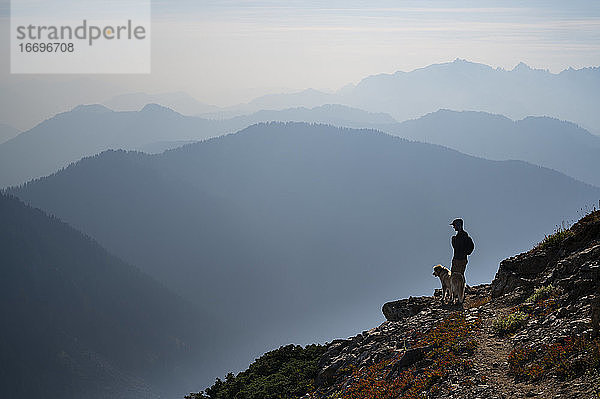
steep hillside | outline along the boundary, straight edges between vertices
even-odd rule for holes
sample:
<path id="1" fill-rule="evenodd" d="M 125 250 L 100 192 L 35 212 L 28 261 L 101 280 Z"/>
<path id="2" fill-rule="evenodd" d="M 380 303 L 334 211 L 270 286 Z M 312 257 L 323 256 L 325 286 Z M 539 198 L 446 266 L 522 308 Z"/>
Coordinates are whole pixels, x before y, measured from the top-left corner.
<path id="1" fill-rule="evenodd" d="M 447 223 L 459 214 L 478 245 L 472 259 L 471 283 L 490 280 L 500 260 L 531 245 L 533 241 L 552 229 L 555 216 L 568 220 L 578 209 L 600 199 L 600 191 L 556 172 L 520 162 L 492 162 L 433 145 L 410 142 L 375 131 L 343 129 L 320 125 L 271 123 L 252 126 L 236 134 L 213 139 L 154 156 L 113 150 L 81 161 L 52 176 L 29 183 L 13 192 L 24 200 L 54 214 L 98 240 L 107 249 L 145 271 L 174 290 L 230 321 L 241 343 L 230 368 L 245 367 L 250 357 L 291 340 L 302 343 L 327 340 L 379 322 L 381 317 L 370 310 L 397 294 L 414 295 L 429 291 L 437 284 L 424 271 L 450 257 L 449 238 L 453 231 Z"/>
<path id="2" fill-rule="evenodd" d="M 600 210 L 586 216 L 569 229 L 558 231 L 527 252 L 503 261 L 492 284 L 469 287 L 464 308 L 441 304 L 439 290 L 431 297 L 414 297 L 384 304 L 383 311 L 388 320 L 379 326 L 347 339 L 331 341 L 308 361 L 318 364 L 314 372 L 284 386 L 278 385 L 272 377 L 296 363 L 287 346 L 277 351 L 279 362 L 264 363 L 275 355 L 261 358 L 246 371 L 236 376 L 232 375 L 203 392 L 188 395 L 192 399 L 219 399 L 244 378 L 255 376 L 246 389 L 245 397 L 251 398 L 263 391 L 262 398 L 301 397 L 305 399 L 350 398 L 519 398 L 523 397 L 552 398 L 596 398 L 600 393 Z M 255 364 L 262 364 L 262 378 L 257 378 Z M 302 388 L 300 395 L 293 393 Z"/>
<path id="3" fill-rule="evenodd" d="M 48 397 L 65 399 L 96 398 L 145 398 L 172 397 L 198 384 L 198 378 L 206 372 L 203 356 L 217 356 L 210 343 L 214 335 L 215 321 L 172 293 L 140 271 L 109 254 L 94 241 L 57 219 L 26 206 L 15 198 L 0 194 L 0 312 L 0 396 L 4 398 L 18 398 Z"/>

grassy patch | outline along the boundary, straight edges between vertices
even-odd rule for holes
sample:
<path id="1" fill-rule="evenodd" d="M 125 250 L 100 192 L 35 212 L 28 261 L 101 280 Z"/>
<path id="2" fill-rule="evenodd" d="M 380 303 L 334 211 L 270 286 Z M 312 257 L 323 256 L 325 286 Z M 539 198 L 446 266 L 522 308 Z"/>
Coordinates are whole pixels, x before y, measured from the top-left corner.
<path id="1" fill-rule="evenodd" d="M 545 317 L 554 311 L 559 308 L 559 298 L 562 293 L 561 289 L 552 285 L 541 287 L 535 290 L 533 294 L 527 299 L 525 303 L 516 308 L 517 310 L 525 312 L 531 316 L 534 316 L 539 319 Z"/>
<path id="2" fill-rule="evenodd" d="M 493 321 L 492 326 L 494 330 L 498 335 L 503 336 L 508 335 L 514 333 L 523 327 L 527 322 L 529 318 L 528 314 L 521 311 L 516 311 L 505 316 L 501 316 L 497 318 Z"/>
<path id="3" fill-rule="evenodd" d="M 562 293 L 561 289 L 551 285 L 537 288 L 532 295 L 522 304 L 512 309 L 511 313 L 505 316 L 501 316 L 495 319 L 492 324 L 493 329 L 498 335 L 503 336 L 512 334 L 516 332 L 520 329 L 525 326 L 530 317 L 543 318 L 558 308 L 559 304 L 559 298 Z"/>
<path id="4" fill-rule="evenodd" d="M 561 225 L 557 225 L 553 234 L 549 235 L 546 235 L 542 241 L 539 245 L 540 248 L 544 249 L 555 246 L 564 241 L 565 239 L 574 235 L 573 231 L 570 230 L 567 223 L 563 221 Z"/>
<path id="5" fill-rule="evenodd" d="M 561 293 L 560 289 L 551 285 L 541 287 L 535 290 L 533 294 L 527 299 L 527 302 L 535 304 L 548 299 L 558 297 Z"/>

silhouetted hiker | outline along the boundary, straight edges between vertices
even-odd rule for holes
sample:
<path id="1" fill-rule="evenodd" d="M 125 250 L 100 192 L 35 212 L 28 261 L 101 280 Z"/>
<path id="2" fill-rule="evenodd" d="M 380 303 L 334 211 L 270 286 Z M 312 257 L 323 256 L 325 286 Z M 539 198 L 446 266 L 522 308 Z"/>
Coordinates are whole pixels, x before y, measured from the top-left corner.
<path id="1" fill-rule="evenodd" d="M 459 218 L 452 221 L 451 225 L 452 225 L 457 234 L 452 237 L 452 246 L 454 250 L 454 253 L 452 261 L 451 273 L 459 273 L 464 276 L 465 269 L 468 262 L 467 257 L 469 255 L 473 252 L 474 244 L 471 238 L 463 228 L 463 220 Z"/>

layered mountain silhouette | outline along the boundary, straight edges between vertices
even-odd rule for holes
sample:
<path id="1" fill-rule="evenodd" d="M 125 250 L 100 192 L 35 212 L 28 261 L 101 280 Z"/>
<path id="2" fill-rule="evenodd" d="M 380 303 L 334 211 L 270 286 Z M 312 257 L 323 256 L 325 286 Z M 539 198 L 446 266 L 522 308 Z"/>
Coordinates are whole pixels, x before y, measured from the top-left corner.
<path id="1" fill-rule="evenodd" d="M 0 194 L 0 264 L 3 268 L 0 283 L 1 328 L 0 333 L 0 396 L 4 398 L 152 398 L 180 396 L 198 384 L 198 376 L 205 380 L 214 373 L 206 374 L 205 356 L 218 361 L 218 355 L 211 345 L 218 327 L 215 320 L 180 298 L 136 268 L 111 255 L 94 241 L 56 218 L 25 205 L 13 197 Z"/>
<path id="2" fill-rule="evenodd" d="M 379 320 L 375 309 L 391 298 L 428 292 L 438 283 L 431 278 L 431 265 L 448 262 L 451 255 L 449 220 L 461 216 L 477 247 L 468 266 L 469 283 L 489 281 L 500 260 L 533 244 L 562 220 L 572 218 L 581 207 L 598 202 L 600 190 L 548 169 L 517 161 L 491 161 L 466 155 L 441 146 L 412 142 L 372 130 L 357 130 L 299 123 L 256 124 L 238 133 L 204 141 L 156 155 L 112 150 L 80 161 L 51 176 L 31 182 L 10 192 L 91 235 L 110 251 L 137 266 L 182 295 L 230 321 L 245 343 L 228 361 L 232 369 L 241 368 L 254 356 L 281 344 L 315 342 L 348 335 Z"/>
<path id="3" fill-rule="evenodd" d="M 28 180 L 48 175 L 86 156 L 94 155 L 108 149 L 138 150 L 150 153 L 157 153 L 193 142 L 234 132 L 261 121 L 289 121 L 322 123 L 355 128 L 373 128 L 414 140 L 444 145 L 468 154 L 496 160 L 516 159 L 551 168 L 591 184 L 600 185 L 600 178 L 595 171 L 599 166 L 600 138 L 571 123 L 544 117 L 531 117 L 515 122 L 505 117 L 481 112 L 457 112 L 441 110 L 418 119 L 398 123 L 388 114 L 368 112 L 340 105 L 329 104 L 309 109 L 301 107 L 276 111 L 259 111 L 254 114 L 219 120 L 214 120 L 185 116 L 157 104 L 149 104 L 140 111 L 116 112 L 100 105 L 80 106 L 71 111 L 56 116 L 0 146 L 0 187 L 21 184 Z"/>
<path id="4" fill-rule="evenodd" d="M 28 180 L 50 174 L 84 157 L 110 149 L 138 150 L 148 152 L 161 152 L 167 149 L 179 147 L 187 143 L 234 132 L 258 122 L 272 120 L 317 122 L 347 125 L 355 127 L 365 127 L 383 123 L 391 123 L 395 120 L 388 115 L 371 113 L 343 106 L 327 105 L 312 109 L 300 108 L 281 111 L 265 111 L 250 115 L 223 120 L 214 120 L 182 115 L 168 108 L 155 104 L 148 104 L 139 111 L 128 111 L 116 112 L 102 105 L 80 105 L 69 112 L 61 113 L 7 142 L 0 145 L 0 187 L 21 184 Z"/>
<path id="5" fill-rule="evenodd" d="M 220 115 L 220 119 L 249 114 L 265 109 L 308 108 L 335 103 L 363 109 L 372 112 L 384 112 L 401 121 L 421 116 L 439 109 L 475 110 L 505 115 L 513 119 L 520 119 L 532 115 L 553 117 L 574 122 L 596 134 L 600 134 L 600 118 L 595 111 L 600 87 L 600 67 L 574 69 L 570 68 L 557 73 L 531 68 L 522 62 L 510 71 L 464 60 L 458 59 L 452 62 L 435 64 L 407 72 L 400 71 L 390 74 L 379 74 L 366 77 L 356 84 L 349 84 L 335 92 L 327 93 L 313 89 L 289 93 L 273 93 L 261 96 L 247 103 L 218 108 L 202 103 L 188 94 L 179 92 L 152 94 L 140 93 L 114 94 L 123 92 L 123 88 L 99 79 L 84 77 L 73 79 L 20 79 L 0 87 L 0 120 L 24 131 L 48 117 L 79 104 L 100 102 L 119 110 L 135 110 L 149 102 L 162 104 L 184 114 Z M 40 96 L 39 93 L 53 93 L 53 96 Z"/>
<path id="6" fill-rule="evenodd" d="M 392 74 L 382 74 L 366 77 L 355 85 L 349 85 L 334 93 L 325 93 L 311 89 L 296 93 L 269 95 L 258 98 L 246 105 L 237 107 L 245 112 L 268 108 L 277 109 L 302 106 L 312 107 L 327 103 L 337 103 L 375 112 L 388 113 L 398 120 L 415 118 L 442 108 L 483 111 L 505 115 L 514 119 L 520 119 L 530 115 L 547 116 L 573 121 L 596 134 L 600 134 L 600 116 L 596 111 L 600 90 L 600 67 L 574 69 L 570 68 L 556 74 L 546 70 L 534 69 L 521 62 L 513 70 L 506 70 L 464 60 L 457 59 L 452 62 L 431 65 L 408 72 L 399 71 Z"/>
<path id="7" fill-rule="evenodd" d="M 321 123 L 344 127 L 351 127 L 355 128 L 376 126 L 396 123 L 397 121 L 388 114 L 384 113 L 369 112 L 359 109 L 337 104 L 326 104 L 310 108 L 302 107 L 289 108 L 281 110 L 261 110 L 249 115 L 245 115 L 231 118 L 228 122 L 237 122 L 245 127 L 260 122 L 274 121 L 293 122 Z"/>

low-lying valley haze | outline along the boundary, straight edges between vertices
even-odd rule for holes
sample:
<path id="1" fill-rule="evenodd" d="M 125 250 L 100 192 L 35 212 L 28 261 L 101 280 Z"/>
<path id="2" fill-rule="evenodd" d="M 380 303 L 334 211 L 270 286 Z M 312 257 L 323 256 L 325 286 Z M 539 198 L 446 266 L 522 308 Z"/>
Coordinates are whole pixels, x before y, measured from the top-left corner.
<path id="1" fill-rule="evenodd" d="M 442 281 L 431 274 L 437 263 L 455 269 L 451 221 L 460 217 L 475 246 L 464 273 L 467 286 L 465 303 L 449 310 L 467 313 L 474 295 L 494 279 L 503 260 L 534 248 L 549 256 L 547 241 L 573 235 L 571 225 L 600 206 L 600 2 L 578 1 L 259 1 L 72 1 L 0 0 L 0 125 L 0 388 L 0 398 L 48 397 L 62 399 L 142 398 L 219 399 L 361 397 L 351 395 L 352 379 L 341 381 L 341 373 L 356 366 L 341 355 L 351 336 L 359 343 L 379 326 L 394 326 L 383 304 L 408 297 L 432 296 Z M 152 10 L 138 58 L 140 68 L 147 54 L 150 73 L 66 73 L 49 68 L 84 54 L 83 68 L 126 54 L 112 49 L 111 26 L 95 44 L 53 45 L 34 41 L 18 48 L 41 73 L 18 73 L 14 60 L 16 16 L 41 21 L 87 9 L 86 22 L 108 27 L 112 10 L 123 6 L 136 24 L 136 8 Z M 393 350 L 374 362 L 409 351 L 410 342 L 396 337 Z M 596 274 L 598 252 L 593 252 L 587 267 Z M 400 366 L 385 363 L 388 382 Z"/>

